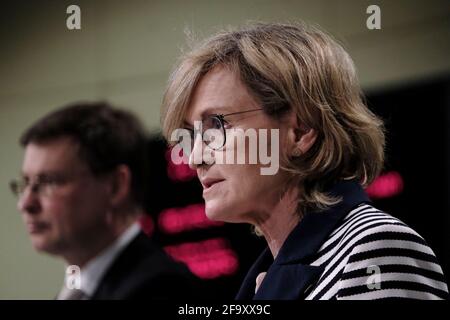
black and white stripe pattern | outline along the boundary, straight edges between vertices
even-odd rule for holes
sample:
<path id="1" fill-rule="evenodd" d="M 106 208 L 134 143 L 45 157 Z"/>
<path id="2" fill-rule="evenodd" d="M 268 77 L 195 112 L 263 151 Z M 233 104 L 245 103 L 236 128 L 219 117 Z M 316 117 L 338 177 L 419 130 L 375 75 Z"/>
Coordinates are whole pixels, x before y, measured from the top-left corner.
<path id="1" fill-rule="evenodd" d="M 428 299 L 448 299 L 448 289 L 444 279 L 442 270 L 433 252 L 420 235 L 399 220 L 367 204 L 362 204 L 347 214 L 341 224 L 331 234 L 319 250 L 311 265 L 324 267 L 324 271 L 317 282 L 307 292 L 306 300 L 327 299 L 362 299 L 367 300 L 393 298 Z"/>

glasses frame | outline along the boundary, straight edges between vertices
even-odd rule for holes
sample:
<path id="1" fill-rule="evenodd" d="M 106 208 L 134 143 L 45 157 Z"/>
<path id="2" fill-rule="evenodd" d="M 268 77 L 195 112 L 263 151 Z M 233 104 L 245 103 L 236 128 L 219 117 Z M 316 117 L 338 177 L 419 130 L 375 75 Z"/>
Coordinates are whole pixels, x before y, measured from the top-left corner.
<path id="1" fill-rule="evenodd" d="M 207 116 L 207 118 L 217 119 L 219 121 L 220 125 L 220 129 L 223 133 L 224 138 L 221 146 L 216 148 L 210 147 L 208 144 L 207 146 L 213 150 L 217 151 L 224 147 L 226 145 L 227 137 L 226 133 L 225 124 L 226 120 L 225 117 L 252 112 L 264 110 L 263 108 L 256 108 L 258 109 L 253 109 L 242 111 L 225 114 L 212 114 Z M 192 147 L 192 149 L 195 142 L 195 137 L 193 137 Z M 204 131 L 202 133 L 202 140 L 203 142 L 203 137 Z M 205 120 L 202 120 L 202 124 L 203 122 Z"/>
<path id="2" fill-rule="evenodd" d="M 77 179 L 82 176 L 90 173 L 84 170 L 76 174 L 75 173 L 69 174 L 52 174 L 34 177 L 33 179 L 28 179 L 23 177 L 14 179 L 9 182 L 9 186 L 11 191 L 16 198 L 21 199 L 29 187 L 31 192 L 33 192 L 37 195 L 49 197 L 56 191 L 48 189 L 51 188 L 56 189 L 69 183 Z"/>

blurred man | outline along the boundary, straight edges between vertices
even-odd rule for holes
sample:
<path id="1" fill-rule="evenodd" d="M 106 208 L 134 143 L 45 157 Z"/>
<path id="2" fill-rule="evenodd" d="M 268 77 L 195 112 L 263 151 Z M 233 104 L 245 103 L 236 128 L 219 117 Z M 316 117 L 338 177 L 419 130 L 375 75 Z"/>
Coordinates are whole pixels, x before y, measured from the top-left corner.
<path id="1" fill-rule="evenodd" d="M 12 191 L 19 196 L 18 205 L 34 248 L 39 251 L 62 257 L 67 264 L 81 270 L 81 282 L 79 287 L 64 285 L 56 299 L 134 299 L 138 298 L 161 299 L 191 297 L 195 279 L 184 266 L 174 262 L 141 231 L 137 220 L 142 211 L 144 197 L 147 161 L 146 156 L 146 135 L 140 123 L 132 114 L 109 106 L 103 103 L 73 105 L 49 114 L 31 126 L 22 136 L 20 141 L 25 150 L 21 178 L 11 183 Z"/>

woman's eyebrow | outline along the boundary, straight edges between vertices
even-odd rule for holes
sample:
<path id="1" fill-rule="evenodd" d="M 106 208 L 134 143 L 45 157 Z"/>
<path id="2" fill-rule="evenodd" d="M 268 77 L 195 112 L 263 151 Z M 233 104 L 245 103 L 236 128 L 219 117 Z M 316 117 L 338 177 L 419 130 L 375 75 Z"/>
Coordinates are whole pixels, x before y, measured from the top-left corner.
<path id="1" fill-rule="evenodd" d="M 241 110 L 241 108 L 239 108 L 228 106 L 219 106 L 215 107 L 207 108 L 206 110 L 202 111 L 200 115 L 200 119 L 193 121 L 200 121 L 211 115 L 226 114 L 236 112 Z M 186 128 L 192 128 L 195 126 L 186 120 L 184 120 L 183 123 L 183 127 Z"/>
<path id="2" fill-rule="evenodd" d="M 211 115 L 224 114 L 233 113 L 233 112 L 241 110 L 240 108 L 237 108 L 229 106 L 222 106 L 218 107 L 213 107 L 203 111 L 201 114 L 202 119 L 207 116 Z"/>

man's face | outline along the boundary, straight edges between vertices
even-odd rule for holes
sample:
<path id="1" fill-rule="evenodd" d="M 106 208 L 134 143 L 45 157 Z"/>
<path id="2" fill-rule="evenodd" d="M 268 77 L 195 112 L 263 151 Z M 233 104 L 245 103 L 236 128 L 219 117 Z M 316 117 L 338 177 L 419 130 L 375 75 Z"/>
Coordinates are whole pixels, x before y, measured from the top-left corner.
<path id="1" fill-rule="evenodd" d="M 94 243 L 105 234 L 107 226 L 107 214 L 109 209 L 108 196 L 108 185 L 105 180 L 93 176 L 87 164 L 78 155 L 79 145 L 69 137 L 64 137 L 41 143 L 31 143 L 26 146 L 22 170 L 23 178 L 30 183 L 17 203 L 33 246 L 36 250 L 58 255 L 62 255 L 72 250 L 78 250 L 88 247 Z M 35 181 L 43 182 L 40 188 L 32 188 Z"/>

